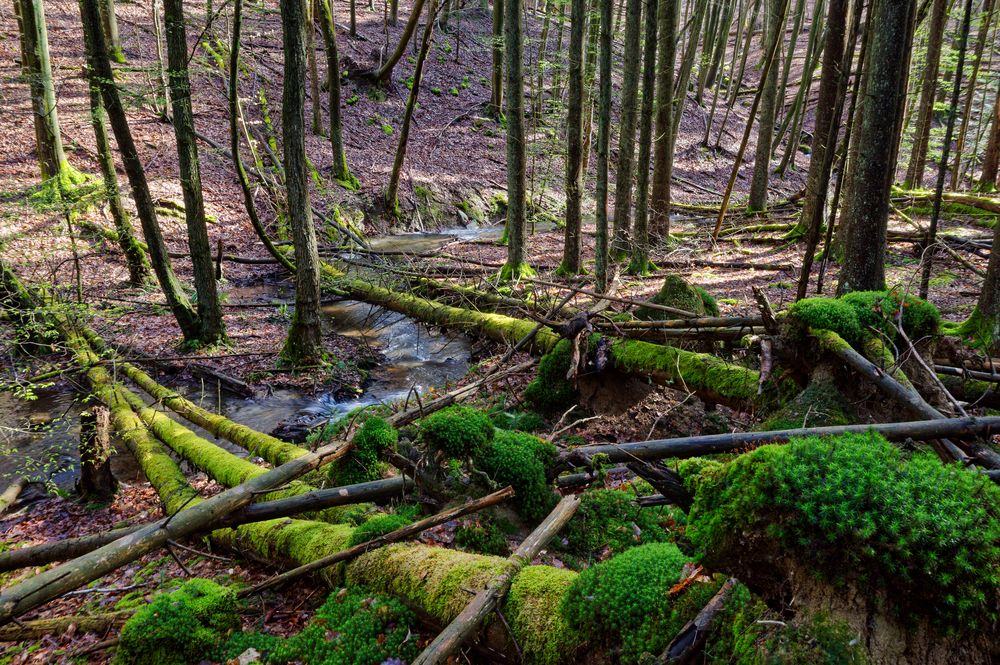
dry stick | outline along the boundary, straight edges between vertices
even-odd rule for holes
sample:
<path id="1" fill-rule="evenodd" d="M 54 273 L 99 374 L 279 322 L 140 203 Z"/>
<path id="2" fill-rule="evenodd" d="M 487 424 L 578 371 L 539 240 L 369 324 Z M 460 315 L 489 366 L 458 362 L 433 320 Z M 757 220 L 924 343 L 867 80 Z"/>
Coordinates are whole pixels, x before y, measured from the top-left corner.
<path id="1" fill-rule="evenodd" d="M 354 447 L 350 442 L 337 441 L 268 471 L 242 484 L 221 493 L 76 559 L 41 573 L 0 592 L 0 625 L 6 625 L 20 615 L 137 559 L 149 552 L 164 546 L 170 540 L 177 540 L 197 532 L 209 524 L 249 504 L 261 493 L 285 484 L 314 469 L 343 457 Z"/>
<path id="2" fill-rule="evenodd" d="M 1000 374 L 993 374 L 986 372 L 970 370 L 963 368 L 934 364 L 934 370 L 937 374 L 942 375 L 954 376 L 964 378 L 969 378 L 981 381 L 1000 383 Z"/>
<path id="3" fill-rule="evenodd" d="M 729 203 L 738 173 L 740 169 L 752 129 L 753 123 L 765 86 L 759 85 L 750 108 L 747 122 L 740 146 L 736 155 L 732 171 L 725 190 L 719 213 L 712 235 L 713 242 L 717 241 L 718 237 Z M 772 44 L 761 72 L 761 81 L 766 80 L 773 65 L 778 48 L 783 40 L 777 39 Z M 783 24 L 787 12 L 788 0 L 784 0 L 780 14 L 780 20 Z"/>
<path id="4" fill-rule="evenodd" d="M 679 665 L 693 662 L 695 658 L 702 648 L 715 619 L 723 609 L 728 598 L 738 581 L 733 578 L 728 578 L 719 590 L 693 619 L 685 624 L 660 656 L 659 662 L 664 664 Z"/>
<path id="5" fill-rule="evenodd" d="M 239 592 L 238 597 L 244 598 L 270 588 L 290 581 L 340 562 L 350 560 L 367 552 L 418 534 L 425 530 L 463 516 L 474 513 L 502 502 L 514 496 L 514 489 L 508 486 L 500 490 L 451 509 L 445 510 L 434 515 L 386 534 L 333 554 L 325 556 L 298 567 L 275 576 L 254 586 Z"/>
<path id="6" fill-rule="evenodd" d="M 521 544 L 508 560 L 504 571 L 492 579 L 486 587 L 478 593 L 462 611 L 414 661 L 412 665 L 434 665 L 445 662 L 451 654 L 455 653 L 467 639 L 471 637 L 505 597 L 515 576 L 538 555 L 552 537 L 556 535 L 575 513 L 580 503 L 579 495 L 570 495 L 562 499 L 548 516 Z"/>
<path id="7" fill-rule="evenodd" d="M 412 482 L 401 477 L 313 491 L 303 494 L 250 505 L 204 527 L 204 532 L 226 527 L 290 516 L 309 511 L 316 511 L 332 507 L 388 499 L 402 494 L 412 486 Z M 0 573 L 30 566 L 39 566 L 80 556 L 146 527 L 148 522 L 79 537 L 62 539 L 30 547 L 16 549 L 0 553 Z"/>
<path id="8" fill-rule="evenodd" d="M 27 480 L 23 477 L 16 477 L 4 491 L 0 496 L 0 516 L 2 516 L 16 501 L 21 492 L 27 484 Z"/>

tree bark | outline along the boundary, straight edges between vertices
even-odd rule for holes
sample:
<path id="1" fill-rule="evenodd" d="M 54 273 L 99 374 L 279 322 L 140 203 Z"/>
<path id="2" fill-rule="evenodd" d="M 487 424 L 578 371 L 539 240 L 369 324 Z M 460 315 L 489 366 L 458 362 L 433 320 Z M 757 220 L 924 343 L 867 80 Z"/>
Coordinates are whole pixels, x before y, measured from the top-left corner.
<path id="1" fill-rule="evenodd" d="M 36 133 L 36 146 L 42 179 L 61 178 L 54 183 L 62 187 L 61 177 L 68 166 L 63 147 L 50 59 L 43 0 L 19 0 L 24 51 L 22 55 L 30 86 Z"/>
<path id="2" fill-rule="evenodd" d="M 415 0 L 407 23 L 394 51 L 389 58 L 379 69 L 363 72 L 362 75 L 381 85 L 388 83 L 391 79 L 393 69 L 405 52 L 407 44 L 411 37 L 415 35 L 416 30 L 425 0 Z M 355 34 L 352 29 L 352 36 Z"/>
<path id="3" fill-rule="evenodd" d="M 185 218 L 197 297 L 197 308 L 200 327 L 198 341 L 209 346 L 223 340 L 225 333 L 207 229 L 196 138 L 194 128 L 189 75 L 187 42 L 182 0 L 164 0 L 164 13 L 172 119 L 177 146 L 181 188 L 183 193 Z"/>
<path id="4" fill-rule="evenodd" d="M 604 293 L 608 286 L 609 235 L 608 212 L 609 157 L 612 101 L 611 97 L 612 51 L 613 44 L 611 32 L 612 10 L 611 3 L 607 0 L 600 3 L 600 44 L 599 69 L 600 77 L 599 100 L 599 120 L 597 150 L 596 217 L 595 268 L 596 291 Z"/>
<path id="5" fill-rule="evenodd" d="M 317 0 L 318 8 L 320 13 L 319 18 L 326 49 L 328 76 L 329 128 L 329 135 L 333 157 L 333 177 L 349 189 L 356 189 L 361 185 L 350 171 L 347 163 L 344 145 L 340 104 L 341 96 L 340 67 L 335 24 L 328 0 Z"/>
<path id="6" fill-rule="evenodd" d="M 940 83 L 938 74 L 943 41 L 944 28 L 948 17 L 948 0 L 933 0 L 931 18 L 927 39 L 926 61 L 921 80 L 920 100 L 916 114 L 916 123 L 909 163 L 904 181 L 904 187 L 908 189 L 920 188 L 922 184 L 928 152 L 928 147 L 936 94 Z"/>
<path id="7" fill-rule="evenodd" d="M 115 10 L 115 0 L 102 0 L 100 8 L 104 32 L 109 49 L 108 55 L 114 61 L 122 64 L 126 62 L 122 48 Z"/>
<path id="8" fill-rule="evenodd" d="M 582 222 L 581 209 L 583 190 L 582 156 L 583 144 L 583 46 L 586 17 L 586 0 L 572 0 L 568 63 L 568 104 L 566 176 L 566 223 L 563 258 L 558 273 L 569 276 L 578 274 L 581 270 L 581 234 Z"/>
<path id="9" fill-rule="evenodd" d="M 624 44 L 624 65 L 621 98 L 621 131 L 619 137 L 619 155 L 616 173 L 612 252 L 616 254 L 624 254 L 627 248 L 629 234 L 631 226 L 632 184 L 634 176 L 635 134 L 638 112 L 638 98 L 640 71 L 640 48 L 642 5 L 642 0 L 627 0 L 626 9 Z"/>
<path id="10" fill-rule="evenodd" d="M 758 120 L 758 132 L 748 206 L 749 211 L 762 211 L 766 209 L 768 186 L 771 171 L 770 163 L 777 103 L 778 67 L 770 66 L 760 83 L 762 90 Z M 765 51 L 769 52 L 781 43 L 784 33 L 785 16 L 782 7 L 782 0 L 765 0 L 768 4 L 767 21 L 767 39 Z"/>
<path id="11" fill-rule="evenodd" d="M 992 124 L 986 150 L 984 155 L 981 175 L 978 187 L 979 191 L 991 192 L 1000 187 L 1000 86 L 998 86 L 992 117 Z"/>
<path id="12" fill-rule="evenodd" d="M 491 54 L 492 58 L 491 71 L 491 96 L 488 108 L 489 115 L 497 117 L 501 114 L 503 106 L 503 40 L 504 10 L 505 0 L 493 0 Z"/>
<path id="13" fill-rule="evenodd" d="M 657 58 L 655 117 L 655 136 L 653 140 L 653 169 L 649 208 L 649 228 L 656 236 L 667 237 L 670 232 L 670 184 L 673 157 L 670 148 L 670 136 L 672 128 L 674 68 L 675 52 L 675 38 L 679 0 L 660 0 L 657 15 Z"/>
<path id="14" fill-rule="evenodd" d="M 283 360 L 293 365 L 309 365 L 322 363 L 325 355 L 321 330 L 319 307 L 320 299 L 320 275 L 318 251 L 309 198 L 309 180 L 305 150 L 304 87 L 306 76 L 305 31 L 307 27 L 305 0 L 288 0 L 281 3 L 283 47 L 285 57 L 283 83 L 282 119 L 288 214 L 292 228 L 296 270 L 295 310 L 282 355 Z"/>
<path id="15" fill-rule="evenodd" d="M 80 414 L 81 433 L 80 438 L 80 454 L 81 466 L 77 489 L 84 499 L 105 502 L 112 499 L 117 488 L 117 482 L 111 473 L 110 462 L 112 451 L 110 437 L 110 413 L 106 407 L 95 406 Z"/>
<path id="16" fill-rule="evenodd" d="M 632 253 L 628 270 L 628 274 L 639 275 L 647 274 L 654 268 L 649 259 L 648 212 L 650 167 L 655 80 L 655 67 L 658 32 L 657 0 L 645 0 L 644 20 L 643 74 L 639 137 L 639 152 L 636 165 L 636 207 Z"/>

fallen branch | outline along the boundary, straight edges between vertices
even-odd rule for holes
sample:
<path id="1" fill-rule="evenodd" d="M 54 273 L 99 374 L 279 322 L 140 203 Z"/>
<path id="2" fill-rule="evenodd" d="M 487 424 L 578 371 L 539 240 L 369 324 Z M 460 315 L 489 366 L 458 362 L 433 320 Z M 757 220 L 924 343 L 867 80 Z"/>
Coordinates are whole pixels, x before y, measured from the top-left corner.
<path id="1" fill-rule="evenodd" d="M 0 517 L 13 505 L 24 488 L 27 484 L 27 480 L 23 477 L 15 477 L 11 483 L 7 487 L 0 496 Z"/>
<path id="2" fill-rule="evenodd" d="M 97 633 L 106 631 L 121 626 L 133 613 L 127 610 L 95 615 L 73 615 L 23 621 L 16 625 L 0 627 L 0 641 L 9 642 L 17 642 L 41 638 L 50 635 L 58 635 L 73 629 L 78 632 L 90 632 Z"/>
<path id="3" fill-rule="evenodd" d="M 690 621 L 685 624 L 660 656 L 659 662 L 664 664 L 677 665 L 685 665 L 692 662 L 702 648 L 714 621 L 725 605 L 737 582 L 734 578 L 729 578 L 698 614 Z"/>

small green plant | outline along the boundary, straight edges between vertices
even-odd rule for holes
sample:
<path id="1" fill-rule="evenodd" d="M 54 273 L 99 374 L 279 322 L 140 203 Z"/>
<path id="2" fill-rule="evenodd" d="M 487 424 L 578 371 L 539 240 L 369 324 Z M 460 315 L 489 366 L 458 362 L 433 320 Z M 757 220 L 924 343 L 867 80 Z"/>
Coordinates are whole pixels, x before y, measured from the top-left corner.
<path id="1" fill-rule="evenodd" d="M 572 346 L 570 340 L 561 340 L 554 348 L 541 359 L 536 377 L 525 390 L 524 399 L 540 411 L 548 414 L 564 410 L 576 402 L 579 396 L 577 388 L 566 378 L 569 372 L 572 355 Z"/>
<path id="2" fill-rule="evenodd" d="M 470 79 L 468 75 L 463 76 L 463 77 L 460 85 L 462 89 L 467 89 L 470 85 Z"/>
<path id="3" fill-rule="evenodd" d="M 432 448 L 441 451 L 449 457 L 462 458 L 475 455 L 494 438 L 494 426 L 485 414 L 471 407 L 460 405 L 452 405 L 421 420 L 420 427 L 421 438 Z"/>
<path id="4" fill-rule="evenodd" d="M 375 416 L 363 415 L 364 420 L 353 439 L 353 447 L 347 458 L 333 465 L 328 475 L 333 486 L 341 486 L 375 480 L 381 476 L 385 466 L 380 460 L 380 456 L 383 451 L 395 449 L 398 439 L 398 433 L 387 421 Z M 334 424 L 331 429 L 337 428 Z"/>
<path id="5" fill-rule="evenodd" d="M 357 104 L 361 100 L 357 94 L 354 94 L 348 98 L 345 102 L 348 106 L 352 106 Z"/>
<path id="6" fill-rule="evenodd" d="M 458 97 L 459 95 L 459 91 L 457 87 L 452 87 L 449 92 L 453 96 Z"/>
<path id="7" fill-rule="evenodd" d="M 442 92 L 441 88 L 437 87 L 430 87 L 430 92 L 436 96 L 441 96 Z"/>
<path id="8" fill-rule="evenodd" d="M 368 97 L 372 100 L 376 102 L 383 102 L 387 99 L 385 91 L 378 87 L 373 87 L 368 90 Z"/>
<path id="9" fill-rule="evenodd" d="M 483 554 L 508 557 L 510 551 L 510 547 L 503 532 L 491 519 L 481 518 L 476 520 L 462 523 L 455 529 L 455 544 L 464 549 Z"/>
<path id="10" fill-rule="evenodd" d="M 394 128 L 387 123 L 383 122 L 381 126 L 382 132 L 387 136 L 391 136 L 394 132 Z"/>
<path id="11" fill-rule="evenodd" d="M 528 432 L 532 432 L 540 430 L 545 427 L 545 421 L 539 414 L 529 411 L 504 411 L 503 410 L 490 412 L 490 418 L 493 424 L 498 428 L 508 430 L 514 430 Z"/>

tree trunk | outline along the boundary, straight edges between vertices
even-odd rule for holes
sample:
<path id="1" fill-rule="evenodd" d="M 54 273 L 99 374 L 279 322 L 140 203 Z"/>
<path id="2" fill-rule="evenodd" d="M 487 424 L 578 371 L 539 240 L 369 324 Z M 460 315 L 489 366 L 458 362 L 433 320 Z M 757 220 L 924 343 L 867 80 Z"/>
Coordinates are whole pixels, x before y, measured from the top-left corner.
<path id="1" fill-rule="evenodd" d="M 43 0 L 19 0 L 24 50 L 22 54 L 29 81 L 35 122 L 36 144 L 42 179 L 47 180 L 60 177 L 68 167 L 62 143 L 48 44 Z M 62 186 L 61 178 L 54 183 Z"/>
<path id="2" fill-rule="evenodd" d="M 435 19 L 437 12 L 437 0 L 431 0 L 428 10 L 420 49 L 415 66 L 412 85 L 405 109 L 398 143 L 385 200 L 387 209 L 392 214 L 398 218 L 400 214 L 398 199 L 398 190 L 401 173 L 406 152 L 410 127 L 419 92 L 425 60 L 431 44 Z"/>
<path id="3" fill-rule="evenodd" d="M 760 83 L 762 89 L 758 123 L 758 132 L 748 206 L 750 211 L 762 211 L 766 209 L 772 147 L 776 110 L 778 102 L 777 96 L 778 68 L 772 65 L 767 71 L 767 75 Z M 779 43 L 784 34 L 785 17 L 782 8 L 782 0 L 765 0 L 768 4 L 767 21 L 767 40 L 764 52 L 770 52 Z"/>
<path id="4" fill-rule="evenodd" d="M 652 121 L 654 101 L 656 51 L 658 39 L 657 30 L 658 25 L 657 0 L 645 0 L 642 99 L 640 115 L 639 150 L 636 167 L 636 208 L 632 254 L 628 270 L 629 275 L 647 275 L 653 267 L 649 259 L 648 216 L 649 185 L 652 133 Z"/>
<path id="5" fill-rule="evenodd" d="M 309 180 L 305 150 L 304 88 L 306 77 L 305 31 L 307 27 L 305 0 L 288 0 L 281 3 L 283 46 L 285 58 L 283 84 L 282 119 L 288 214 L 292 228 L 296 270 L 295 291 L 295 310 L 282 355 L 283 360 L 292 365 L 309 365 L 322 363 L 325 355 L 321 330 L 319 307 L 320 301 L 320 274 L 318 250 L 309 197 Z"/>
<path id="6" fill-rule="evenodd" d="M 322 113 L 320 95 L 320 88 L 316 54 L 315 37 L 315 24 L 319 22 L 317 0 L 307 0 L 307 14 L 306 47 L 307 52 L 312 124 L 311 128 L 313 135 L 322 136 Z"/>
<path id="7" fill-rule="evenodd" d="M 100 7 L 104 32 L 109 49 L 108 56 L 117 63 L 125 63 L 125 58 L 122 49 L 115 10 L 115 0 L 102 0 Z"/>
<path id="8" fill-rule="evenodd" d="M 505 108 L 508 129 L 506 137 L 508 202 L 506 228 L 508 243 L 507 260 L 500 273 L 501 281 L 516 280 L 535 274 L 525 260 L 526 214 L 525 169 L 526 153 L 524 123 L 524 98 L 522 64 L 522 26 L 523 0 L 505 0 L 504 23 L 505 85 L 506 89 Z"/>
<path id="9" fill-rule="evenodd" d="M 217 289 L 206 222 L 196 136 L 193 124 L 190 83 L 187 64 L 188 52 L 182 0 L 164 0 L 164 12 L 172 118 L 177 147 L 181 187 L 183 194 L 189 248 L 193 268 L 200 330 L 197 338 L 203 345 L 212 345 L 226 338 Z"/>
<path id="10" fill-rule="evenodd" d="M 110 411 L 102 406 L 95 406 L 80 414 L 81 433 L 80 438 L 80 475 L 77 486 L 78 493 L 86 500 L 105 502 L 112 500 L 117 487 L 117 483 L 111 472 L 110 459 L 112 452 L 110 437 Z"/>
<path id="11" fill-rule="evenodd" d="M 168 304 L 186 340 L 198 339 L 201 331 L 199 318 L 186 296 L 172 268 L 158 222 L 143 165 L 129 127 L 126 115 L 116 86 L 101 28 L 98 0 L 80 0 L 81 14 L 83 29 L 88 36 L 87 41 L 94 47 L 87 55 L 88 65 L 99 83 L 103 100 L 131 187 L 133 198 L 140 221 L 154 271 Z"/>
<path id="12" fill-rule="evenodd" d="M 675 38 L 679 0 L 660 0 L 658 11 L 656 92 L 655 111 L 655 136 L 653 140 L 653 169 L 649 208 L 649 225 L 656 236 L 667 237 L 670 232 L 670 183 L 673 157 L 670 150 L 670 134 L 672 129 L 674 60 L 675 56 Z"/>
<path id="13" fill-rule="evenodd" d="M 336 38 L 336 28 L 328 0 L 317 0 L 320 22 L 326 50 L 328 73 L 329 135 L 333 156 L 333 178 L 349 189 L 356 190 L 361 185 L 350 171 L 347 162 L 344 146 L 341 113 L 341 89 L 339 56 Z"/>
<path id="14" fill-rule="evenodd" d="M 581 201 L 584 189 L 582 168 L 583 132 L 583 46 L 586 17 L 586 0 L 572 0 L 569 52 L 568 57 L 568 98 L 566 180 L 566 223 L 563 258 L 559 270 L 560 274 L 569 276 L 581 273 L 581 230 L 582 226 Z"/>
<path id="15" fill-rule="evenodd" d="M 952 169 L 950 184 L 951 191 L 957 190 L 961 179 L 963 152 L 973 106 L 975 90 L 982 61 L 982 57 L 992 24 L 994 0 L 985 0 L 983 7 L 983 12 L 980 19 L 978 36 L 973 59 L 973 67 L 967 87 L 963 107 L 964 111 L 955 149 L 955 158 Z"/>
<path id="16" fill-rule="evenodd" d="M 806 185 L 806 194 L 799 223 L 807 231 L 806 245 L 796 299 L 800 300 L 806 296 L 811 268 L 823 225 L 827 194 L 839 127 L 839 118 L 835 112 L 841 107 L 838 99 L 846 76 L 844 69 L 845 54 L 844 45 L 848 0 L 830 0 L 828 11 L 821 80 L 818 95 L 812 151 Z M 849 68 L 851 54 L 846 54 Z"/>
<path id="17" fill-rule="evenodd" d="M 962 324 L 961 329 L 963 335 L 972 339 L 973 343 L 987 350 L 991 356 L 1000 355 L 1000 224 L 995 224 L 993 231 L 993 243 L 985 276 L 975 309 L 967 321 Z M 1000 115 L 995 119 L 1000 121 Z"/>
<path id="18" fill-rule="evenodd" d="M 992 117 L 992 125 L 986 150 L 984 155 L 981 175 L 978 187 L 978 191 L 991 192 L 1000 186 L 1000 86 L 998 86 Z"/>
<path id="19" fill-rule="evenodd" d="M 857 135 L 858 157 L 849 175 L 843 215 L 847 228 L 845 247 L 845 261 L 838 284 L 838 294 L 854 291 L 881 290 L 885 288 L 885 252 L 890 190 L 893 178 L 895 152 L 907 77 L 909 33 L 914 9 L 914 0 L 873 0 L 868 28 L 871 32 L 871 41 L 866 57 L 868 70 L 862 90 L 863 106 Z"/>
<path id="20" fill-rule="evenodd" d="M 389 82 L 394 68 L 405 52 L 408 41 L 415 35 L 420 16 L 423 10 L 424 0 L 415 0 L 407 23 L 394 51 L 387 61 L 378 69 L 362 73 L 363 75 L 381 85 Z"/>
<path id="21" fill-rule="evenodd" d="M 503 53 L 504 0 L 493 0 L 491 53 L 492 57 L 491 72 L 491 96 L 488 108 L 489 114 L 494 117 L 499 117 L 503 107 Z"/>
<path id="22" fill-rule="evenodd" d="M 614 254 L 624 254 L 631 225 L 632 183 L 634 175 L 635 134 L 638 110 L 638 95 L 640 72 L 640 61 L 639 63 L 641 28 L 642 0 L 627 0 L 624 42 L 624 65 L 621 104 L 621 131 L 619 137 L 619 157 L 617 165 L 613 224 L 614 238 L 612 245 Z"/>
<path id="23" fill-rule="evenodd" d="M 933 0 L 931 19 L 927 40 L 926 63 L 921 80 L 922 84 L 911 153 L 904 184 L 907 189 L 921 188 L 928 152 L 928 147 L 936 94 L 940 83 L 938 74 L 945 26 L 948 16 L 948 0 Z"/>
<path id="24" fill-rule="evenodd" d="M 608 248 L 609 233 L 608 222 L 608 175 L 612 101 L 611 97 L 612 53 L 613 44 L 611 32 L 612 10 L 611 3 L 606 0 L 600 3 L 600 59 L 599 120 L 597 150 L 595 273 L 597 291 L 602 293 L 607 290 L 609 253 Z"/>

